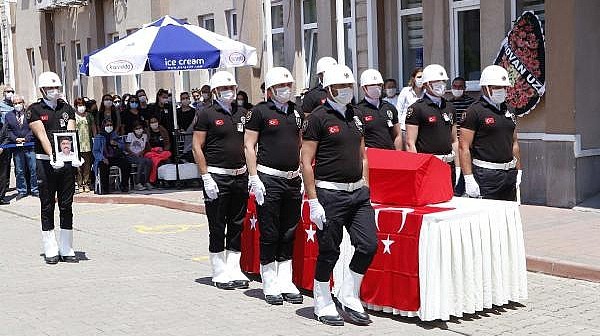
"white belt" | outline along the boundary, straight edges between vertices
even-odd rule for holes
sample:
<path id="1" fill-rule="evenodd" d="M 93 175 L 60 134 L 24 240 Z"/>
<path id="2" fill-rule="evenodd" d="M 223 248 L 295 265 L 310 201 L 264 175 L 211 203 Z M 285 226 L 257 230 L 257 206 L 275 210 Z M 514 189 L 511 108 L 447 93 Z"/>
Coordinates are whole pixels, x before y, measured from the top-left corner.
<path id="1" fill-rule="evenodd" d="M 447 163 L 453 162 L 455 158 L 455 154 L 456 153 L 452 152 L 451 153 L 443 155 L 434 155 L 434 156 L 443 161 Z"/>
<path id="2" fill-rule="evenodd" d="M 299 169 L 298 169 L 294 171 L 283 171 L 275 169 L 262 165 L 257 165 L 257 170 L 262 173 L 273 176 L 288 179 L 293 179 L 299 176 L 301 174 L 300 173 Z"/>
<path id="3" fill-rule="evenodd" d="M 484 161 L 476 159 L 472 159 L 473 166 L 474 165 L 483 168 L 498 170 L 508 170 L 512 169 L 516 167 L 517 159 L 513 157 L 513 160 L 509 162 L 505 163 L 496 163 Z"/>
<path id="4" fill-rule="evenodd" d="M 316 187 L 324 189 L 343 191 L 351 192 L 359 189 L 363 187 L 365 183 L 364 179 L 361 179 L 356 182 L 350 183 L 344 183 L 332 182 L 316 180 Z"/>
<path id="5" fill-rule="evenodd" d="M 244 165 L 243 167 L 236 169 L 230 169 L 224 168 L 207 166 L 207 172 L 221 175 L 226 175 L 235 176 L 245 174 L 248 168 Z"/>
<path id="6" fill-rule="evenodd" d="M 36 159 L 45 160 L 50 160 L 50 157 L 48 155 L 44 154 L 36 154 Z"/>

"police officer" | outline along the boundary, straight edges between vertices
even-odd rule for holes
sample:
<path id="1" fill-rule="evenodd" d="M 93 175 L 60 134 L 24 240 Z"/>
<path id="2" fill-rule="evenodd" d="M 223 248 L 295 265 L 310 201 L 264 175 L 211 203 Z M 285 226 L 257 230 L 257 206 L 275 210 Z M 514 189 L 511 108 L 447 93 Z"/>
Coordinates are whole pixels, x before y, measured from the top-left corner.
<path id="1" fill-rule="evenodd" d="M 211 91 L 215 98 L 211 105 L 204 108 L 198 115 L 193 134 L 193 153 L 203 181 L 205 207 L 209 225 L 209 257 L 212 268 L 212 280 L 216 287 L 222 289 L 248 288 L 250 282 L 240 269 L 240 247 L 242 226 L 247 209 L 248 189 L 248 180 L 243 147 L 245 117 L 247 111 L 235 104 L 237 85 L 231 73 L 224 71 L 214 73 L 210 80 Z"/>
<path id="2" fill-rule="evenodd" d="M 349 269 L 344 270 L 345 274 L 338 298 L 348 318 L 357 324 L 366 325 L 372 322 L 363 308 L 359 296 L 362 279 L 376 251 L 377 243 L 374 211 L 371 205 L 368 184 L 368 168 L 363 135 L 363 125 L 350 103 L 353 98 L 354 77 L 350 69 L 343 65 L 333 65 L 326 70 L 322 84 L 328 93 L 325 104 L 317 108 L 307 119 L 304 126 L 301 160 L 305 187 L 309 200 L 311 221 L 317 225 L 318 230 L 317 234 L 319 249 L 316 266 L 313 292 L 315 304 L 314 311 L 316 318 L 324 324 L 335 325 L 343 325 L 344 321 L 338 314 L 330 293 L 329 280 L 333 269 L 339 257 L 343 228 L 346 227 L 355 250 Z M 315 159 L 315 168 L 311 166 Z"/>
<path id="3" fill-rule="evenodd" d="M 466 194 L 471 197 L 480 197 L 492 199 L 515 201 L 517 188 L 519 187 L 522 173 L 521 169 L 519 145 L 517 140 L 516 123 L 515 115 L 507 110 L 506 100 L 506 88 L 511 86 L 507 71 L 501 67 L 494 64 L 485 68 L 481 73 L 480 82 L 482 94 L 479 100 L 466 109 L 466 113 L 461 125 L 460 150 L 462 169 L 464 174 Z"/>
<path id="4" fill-rule="evenodd" d="M 367 69 L 361 74 L 360 81 L 361 88 L 365 96 L 363 100 L 358 104 L 360 117 L 364 127 L 364 135 L 366 147 L 394 150 L 395 149 L 402 150 L 402 135 L 396 108 L 392 105 L 382 99 L 382 89 L 384 81 L 379 71 L 372 69 Z"/>
<path id="5" fill-rule="evenodd" d="M 31 129 L 36 138 L 35 152 L 36 150 L 38 187 L 41 209 L 42 236 L 46 264 L 56 264 L 59 260 L 72 263 L 79 262 L 72 247 L 73 239 L 73 218 L 72 205 L 75 188 L 75 168 L 80 167 L 84 159 L 79 159 L 69 162 L 57 161 L 53 152 L 54 132 L 75 131 L 75 111 L 70 105 L 60 98 L 62 83 L 57 74 L 53 72 L 45 72 L 39 75 L 38 84 L 43 97 L 37 102 L 30 105 L 26 115 Z M 60 246 L 57 245 L 54 229 L 54 218 L 55 196 L 58 200 L 60 215 Z"/>
<path id="6" fill-rule="evenodd" d="M 446 88 L 448 77 L 444 68 L 437 64 L 431 64 L 424 69 L 422 76 L 426 94 L 407 109 L 406 123 L 407 133 L 407 151 L 417 153 L 426 153 L 434 155 L 452 167 L 452 186 L 455 185 L 456 177 L 461 173 L 457 154 L 458 150 L 457 129 L 454 122 L 455 110 L 453 106 L 443 98 Z"/>
<path id="7" fill-rule="evenodd" d="M 316 70 L 319 81 L 318 85 L 312 88 L 304 94 L 302 101 L 302 111 L 307 115 L 311 113 L 315 108 L 321 105 L 325 102 L 327 97 L 327 93 L 323 86 L 323 78 L 325 70 L 329 68 L 333 65 L 337 65 L 337 62 L 334 58 L 326 56 L 321 58 L 317 61 Z"/>
<path id="8" fill-rule="evenodd" d="M 302 303 L 303 297 L 292 282 L 292 264 L 293 244 L 296 227 L 300 219 L 302 199 L 299 166 L 301 140 L 300 135 L 303 119 L 303 113 L 296 111 L 294 103 L 290 101 L 292 97 L 293 77 L 287 69 L 282 67 L 275 67 L 268 71 L 265 77 L 267 101 L 257 104 L 246 117 L 245 148 L 251 191 L 256 195 L 258 220 L 260 224 L 260 247 L 261 275 L 265 300 L 268 304 L 281 305 L 284 300 L 293 303 Z M 258 142 L 258 154 L 255 148 Z"/>

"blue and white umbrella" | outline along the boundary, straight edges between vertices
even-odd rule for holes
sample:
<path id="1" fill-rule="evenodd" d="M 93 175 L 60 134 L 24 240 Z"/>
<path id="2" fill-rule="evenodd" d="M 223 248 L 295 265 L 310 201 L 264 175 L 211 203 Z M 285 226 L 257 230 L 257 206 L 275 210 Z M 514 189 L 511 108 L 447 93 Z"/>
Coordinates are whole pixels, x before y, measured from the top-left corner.
<path id="1" fill-rule="evenodd" d="M 181 20 L 166 16 L 145 26 L 139 30 L 108 46 L 84 57 L 84 61 L 80 68 L 81 73 L 90 76 L 107 76 L 140 74 L 144 71 L 172 71 L 210 69 L 228 67 L 252 66 L 257 64 L 256 48 L 209 31 L 198 26 L 188 24 Z"/>

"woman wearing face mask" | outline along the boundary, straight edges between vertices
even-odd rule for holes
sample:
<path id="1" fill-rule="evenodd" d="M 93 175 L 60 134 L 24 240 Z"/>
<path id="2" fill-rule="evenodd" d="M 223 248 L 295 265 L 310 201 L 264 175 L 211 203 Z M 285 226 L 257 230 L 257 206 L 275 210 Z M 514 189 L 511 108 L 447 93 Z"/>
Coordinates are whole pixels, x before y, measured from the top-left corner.
<path id="1" fill-rule="evenodd" d="M 153 184 L 157 182 L 157 170 L 160 163 L 167 160 L 171 157 L 170 146 L 171 148 L 171 143 L 168 131 L 160 125 L 157 117 L 154 116 L 149 119 L 149 126 L 148 133 L 150 150 L 143 155 L 152 161 L 152 165 L 149 176 L 149 182 Z"/>
<path id="2" fill-rule="evenodd" d="M 406 114 L 408 107 L 415 103 L 418 99 L 422 98 L 424 93 L 423 86 L 423 68 L 415 68 L 412 73 L 407 86 L 402 89 L 398 96 L 396 108 L 398 112 L 398 118 L 401 128 L 404 133 L 406 132 L 406 126 L 405 122 L 406 118 Z M 404 141 L 405 139 L 405 133 L 404 135 Z"/>
<path id="3" fill-rule="evenodd" d="M 181 106 L 177 108 L 178 127 L 183 133 L 187 130 L 195 116 L 195 110 L 193 106 L 188 92 L 182 92 L 180 95 Z"/>
<path id="4" fill-rule="evenodd" d="M 120 178 L 121 182 L 120 188 L 121 192 L 127 193 L 129 189 L 130 163 L 126 160 L 124 153 L 124 144 L 114 128 L 113 122 L 109 119 L 105 119 L 102 124 L 102 128 L 93 141 L 93 153 L 95 161 L 94 169 L 96 176 L 100 178 L 100 189 L 95 191 L 98 194 L 107 194 L 109 191 L 109 168 L 112 166 L 117 166 L 121 169 L 121 174 Z"/>
<path id="5" fill-rule="evenodd" d="M 140 110 L 140 102 L 137 96 L 131 96 L 122 115 L 122 119 L 124 131 L 127 134 L 133 131 L 134 124 L 138 123 L 145 125 L 146 120 Z"/>
<path id="6" fill-rule="evenodd" d="M 133 131 L 128 134 L 126 140 L 125 151 L 129 162 L 137 165 L 136 184 L 135 189 L 139 191 L 149 189 L 153 189 L 152 185 L 149 182 L 149 177 L 152 166 L 152 161 L 148 158 L 144 157 L 145 153 L 149 152 L 151 148 L 148 139 L 148 135 L 144 133 L 144 125 L 136 121 L 133 126 Z"/>
<path id="7" fill-rule="evenodd" d="M 84 100 L 81 98 L 77 98 L 74 103 L 76 114 L 75 114 L 77 134 L 78 134 L 79 145 L 79 149 L 81 157 L 84 158 L 84 164 L 78 168 L 77 175 L 77 185 L 80 192 L 89 192 L 91 187 L 91 181 L 90 177 L 93 160 L 92 149 L 92 138 L 96 135 L 97 131 L 94 119 L 92 115 L 87 109 Z"/>
<path id="8" fill-rule="evenodd" d="M 361 87 L 365 98 L 358 104 L 360 117 L 364 126 L 365 147 L 394 150 L 395 149 L 402 150 L 403 146 L 400 125 L 398 121 L 397 111 L 395 107 L 389 103 L 381 99 L 382 91 L 383 79 L 379 71 L 372 69 L 368 69 L 363 72 L 360 79 Z"/>
<path id="9" fill-rule="evenodd" d="M 237 100 L 236 102 L 239 107 L 243 107 L 244 109 L 249 110 L 253 108 L 253 105 L 249 103 L 249 101 L 248 94 L 244 91 L 238 91 L 237 96 Z"/>
<path id="10" fill-rule="evenodd" d="M 444 68 L 437 64 L 430 64 L 423 71 L 423 81 L 426 92 L 424 96 L 407 109 L 406 123 L 407 135 L 407 151 L 418 153 L 424 153 L 433 154 L 443 161 L 450 165 L 452 174 L 451 182 L 454 189 L 456 182 L 456 178 L 460 173 L 458 150 L 457 130 L 455 119 L 456 112 L 452 104 L 444 99 L 448 77 Z"/>
<path id="11" fill-rule="evenodd" d="M 100 104 L 97 118 L 96 119 L 97 129 L 101 130 L 103 127 L 102 122 L 106 119 L 110 119 L 115 131 L 119 134 L 118 132 L 121 131 L 121 116 L 115 107 L 113 103 L 113 96 L 110 94 L 106 94 L 102 96 L 102 101 L 98 104 Z"/>
<path id="12" fill-rule="evenodd" d="M 151 117 L 156 117 L 162 126 L 167 129 L 170 135 L 174 131 L 173 114 L 172 107 L 169 98 L 169 92 L 164 89 L 158 89 L 156 96 L 156 100 L 154 104 L 149 105 L 149 112 Z"/>
<path id="13" fill-rule="evenodd" d="M 460 151 L 462 169 L 464 176 L 466 194 L 470 197 L 478 197 L 501 200 L 516 201 L 522 174 L 519 145 L 517 140 L 516 121 L 515 115 L 507 109 L 506 101 L 506 90 L 511 85 L 508 73 L 503 67 L 492 65 L 487 67 L 482 71 L 480 81 L 482 94 L 480 99 L 467 108 L 464 119 L 461 124 Z"/>

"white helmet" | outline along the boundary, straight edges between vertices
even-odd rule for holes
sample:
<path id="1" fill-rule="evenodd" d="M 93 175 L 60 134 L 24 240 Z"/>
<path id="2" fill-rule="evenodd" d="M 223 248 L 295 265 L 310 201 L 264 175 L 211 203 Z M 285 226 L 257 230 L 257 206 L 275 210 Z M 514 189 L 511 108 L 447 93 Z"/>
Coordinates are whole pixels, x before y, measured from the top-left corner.
<path id="1" fill-rule="evenodd" d="M 235 79 L 231 73 L 227 71 L 219 71 L 215 73 L 214 73 L 212 77 L 210 79 L 209 84 L 212 90 L 219 87 L 236 86 L 237 86 Z"/>
<path id="2" fill-rule="evenodd" d="M 61 87 L 62 85 L 60 77 L 55 73 L 53 72 L 45 72 L 41 73 L 38 79 L 38 88 L 51 87 Z"/>
<path id="3" fill-rule="evenodd" d="M 431 64 L 429 65 L 423 69 L 422 76 L 423 83 L 431 82 L 436 81 L 445 81 L 449 79 L 447 75 L 446 70 L 441 65 L 435 64 Z"/>
<path id="4" fill-rule="evenodd" d="M 372 69 L 368 69 L 364 71 L 363 71 L 360 77 L 360 85 L 363 86 L 382 84 L 384 83 L 383 78 L 381 74 L 378 70 Z"/>
<path id="5" fill-rule="evenodd" d="M 336 60 L 331 57 L 327 56 L 319 59 L 316 65 L 316 74 L 320 74 L 324 72 L 329 68 L 334 65 L 338 64 Z"/>
<path id="6" fill-rule="evenodd" d="M 350 68 L 344 65 L 338 64 L 329 67 L 325 72 L 323 78 L 323 87 L 327 87 L 331 85 L 338 84 L 355 84 L 356 82 L 352 72 Z"/>
<path id="7" fill-rule="evenodd" d="M 294 79 L 290 71 L 283 67 L 274 67 L 269 70 L 265 76 L 265 90 L 273 86 L 280 84 L 289 83 L 293 83 Z"/>
<path id="8" fill-rule="evenodd" d="M 481 73 L 480 80 L 480 86 L 511 86 L 511 84 L 508 73 L 503 67 L 496 65 L 490 65 L 484 69 Z"/>

